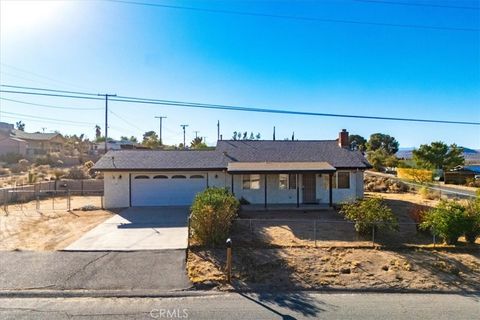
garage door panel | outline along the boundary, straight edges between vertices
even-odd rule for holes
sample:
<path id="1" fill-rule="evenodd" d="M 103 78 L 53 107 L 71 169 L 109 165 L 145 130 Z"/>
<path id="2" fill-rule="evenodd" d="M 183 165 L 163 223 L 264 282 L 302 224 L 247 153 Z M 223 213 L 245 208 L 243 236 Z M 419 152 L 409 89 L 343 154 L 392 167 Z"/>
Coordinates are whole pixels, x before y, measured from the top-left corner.
<path id="1" fill-rule="evenodd" d="M 200 192 L 206 188 L 206 178 L 201 179 L 197 178 L 191 179 L 174 179 L 170 178 L 166 179 L 151 179 L 132 179 L 131 191 L 132 201 L 132 206 L 151 206 L 174 205 L 190 205 L 195 197 L 196 193 Z"/>

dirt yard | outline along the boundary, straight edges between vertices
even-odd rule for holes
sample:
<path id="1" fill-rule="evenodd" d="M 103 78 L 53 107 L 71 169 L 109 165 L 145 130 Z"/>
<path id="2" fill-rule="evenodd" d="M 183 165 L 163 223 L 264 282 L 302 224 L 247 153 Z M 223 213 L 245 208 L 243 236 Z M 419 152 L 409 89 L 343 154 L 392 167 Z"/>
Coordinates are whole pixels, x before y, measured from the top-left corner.
<path id="1" fill-rule="evenodd" d="M 335 289 L 385 289 L 430 291 L 434 290 L 447 291 L 457 290 L 474 291 L 480 290 L 480 253 L 457 253 L 444 251 L 414 250 L 386 251 L 373 249 L 311 248 L 257 249 L 237 248 L 233 254 L 233 287 L 254 289 L 273 288 L 288 290 L 296 289 L 309 290 L 330 288 Z M 230 290 L 232 286 L 226 284 L 222 267 L 226 264 L 225 249 L 207 250 L 194 249 L 190 251 L 188 263 L 188 273 L 192 282 L 200 287 L 213 286 L 221 290 Z"/>
<path id="2" fill-rule="evenodd" d="M 101 197 L 91 196 L 72 196 L 71 201 L 72 212 L 67 211 L 66 198 L 48 199 L 39 201 L 38 208 L 36 201 L 15 205 L 10 205 L 7 210 L 0 210 L 0 250 L 33 250 L 40 251 L 61 250 L 79 238 L 86 232 L 90 230 L 100 223 L 112 216 L 114 213 L 110 211 L 100 209 L 101 205 Z"/>
<path id="3" fill-rule="evenodd" d="M 242 218 L 257 219 L 251 221 L 245 220 L 235 226 L 232 232 L 232 239 L 237 246 L 234 250 L 234 288 L 320 289 L 324 288 L 343 289 L 384 289 L 428 291 L 435 290 L 451 291 L 456 290 L 464 290 L 471 291 L 480 290 L 480 247 L 466 246 L 462 238 L 459 246 L 470 251 L 453 251 L 449 247 L 437 244 L 437 249 L 432 248 L 432 237 L 428 232 L 419 234 L 409 215 L 409 210 L 416 205 L 431 207 L 437 204 L 438 200 L 425 199 L 414 193 L 381 193 L 367 192 L 366 196 L 382 196 L 400 221 L 400 232 L 380 232 L 376 235 L 375 248 L 367 248 L 372 246 L 371 239 L 360 239 L 354 231 L 353 225 L 345 221 L 339 213 L 333 210 L 251 213 L 242 214 Z M 222 268 L 226 265 L 225 249 L 203 249 L 195 246 L 190 251 L 187 267 L 191 281 L 203 287 L 214 286 L 224 291 L 232 287 L 225 285 L 225 278 Z M 313 220 L 317 220 L 315 234 Z M 273 221 L 276 217 L 285 221 Z M 325 221 L 338 221 L 333 224 Z M 317 238 L 316 248 L 314 238 Z"/>

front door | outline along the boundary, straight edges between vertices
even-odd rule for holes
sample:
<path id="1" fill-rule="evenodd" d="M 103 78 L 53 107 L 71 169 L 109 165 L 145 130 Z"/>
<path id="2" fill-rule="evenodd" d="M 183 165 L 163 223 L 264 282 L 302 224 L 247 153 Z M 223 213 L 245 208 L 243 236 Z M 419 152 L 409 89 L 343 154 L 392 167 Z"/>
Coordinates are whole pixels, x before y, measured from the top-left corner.
<path id="1" fill-rule="evenodd" d="M 303 182 L 303 203 L 316 203 L 316 175 L 314 174 L 303 174 L 302 180 Z"/>

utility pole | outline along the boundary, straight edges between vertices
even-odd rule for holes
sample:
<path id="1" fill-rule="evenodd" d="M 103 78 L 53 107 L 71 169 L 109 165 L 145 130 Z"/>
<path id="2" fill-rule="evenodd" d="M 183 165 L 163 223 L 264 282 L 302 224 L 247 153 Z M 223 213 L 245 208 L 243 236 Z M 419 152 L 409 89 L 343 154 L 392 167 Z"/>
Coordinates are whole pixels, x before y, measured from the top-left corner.
<path id="1" fill-rule="evenodd" d="M 198 137 L 198 135 L 199 131 L 194 131 L 195 135 L 196 140 Z"/>
<path id="2" fill-rule="evenodd" d="M 105 153 L 107 153 L 108 149 L 107 140 L 108 142 L 108 98 L 116 96 L 116 94 L 98 94 L 98 96 L 104 96 L 105 98 L 105 145 L 104 143 L 105 149 Z"/>
<path id="3" fill-rule="evenodd" d="M 159 119 L 159 143 L 161 147 L 163 145 L 162 132 L 162 119 L 166 119 L 168 117 L 164 116 L 156 116 L 154 117 Z"/>
<path id="4" fill-rule="evenodd" d="M 183 125 L 179 125 L 183 128 L 183 144 L 185 150 L 186 148 L 185 133 L 185 128 L 189 126 L 185 124 L 181 124 Z"/>
<path id="5" fill-rule="evenodd" d="M 273 128 L 273 141 L 275 141 L 275 125 Z"/>
<path id="6" fill-rule="evenodd" d="M 220 123 L 218 119 L 217 122 L 217 141 L 220 140 Z"/>
<path id="7" fill-rule="evenodd" d="M 43 134 L 45 131 L 46 127 L 42 127 Z"/>

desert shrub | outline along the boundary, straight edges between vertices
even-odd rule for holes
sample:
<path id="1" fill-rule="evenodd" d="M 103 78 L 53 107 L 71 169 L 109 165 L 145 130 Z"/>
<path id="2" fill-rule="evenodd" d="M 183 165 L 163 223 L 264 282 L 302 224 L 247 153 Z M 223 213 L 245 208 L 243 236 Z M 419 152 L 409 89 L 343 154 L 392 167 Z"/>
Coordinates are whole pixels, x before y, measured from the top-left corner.
<path id="1" fill-rule="evenodd" d="M 467 204 L 465 213 L 466 215 L 466 222 L 465 237 L 467 241 L 472 244 L 475 243 L 476 239 L 480 236 L 480 196 L 477 196 L 476 200 L 472 200 Z"/>
<path id="2" fill-rule="evenodd" d="M 204 191 L 197 194 L 191 208 L 191 228 L 193 237 L 202 245 L 212 246 L 223 244 L 228 237 L 232 223 L 238 212 L 239 206 L 239 202 L 227 189 L 215 188 L 209 188 Z"/>
<path id="3" fill-rule="evenodd" d="M 443 200 L 435 207 L 426 212 L 425 219 L 421 224 L 421 228 L 425 230 L 430 229 L 432 233 L 442 238 L 445 243 L 450 244 L 456 244 L 460 236 L 463 235 L 468 228 L 468 221 L 466 213 L 466 208 L 460 204 L 454 201 L 449 201 Z"/>
<path id="4" fill-rule="evenodd" d="M 355 229 L 358 233 L 365 234 L 369 234 L 373 228 L 381 228 L 395 230 L 398 228 L 398 220 L 389 207 L 384 203 L 382 198 L 376 197 L 371 198 L 361 199 L 349 203 L 343 204 L 340 212 L 344 215 L 346 219 L 355 222 Z"/>
<path id="5" fill-rule="evenodd" d="M 26 159 L 20 159 L 18 162 L 19 168 L 20 166 L 21 171 L 27 171 L 29 168 L 30 162 Z"/>
<path id="6" fill-rule="evenodd" d="M 423 186 L 418 190 L 419 195 L 424 199 L 434 200 L 436 199 L 440 199 L 441 197 L 440 193 L 437 191 L 433 191 L 428 188 L 429 187 Z"/>
<path id="7" fill-rule="evenodd" d="M 38 179 L 38 175 L 34 172 L 33 171 L 29 171 L 27 179 L 29 184 L 31 184 L 36 183 Z"/>
<path id="8" fill-rule="evenodd" d="M 18 163 L 16 164 L 11 164 L 9 167 L 11 173 L 14 174 L 18 174 L 22 172 L 20 165 Z"/>
<path id="9" fill-rule="evenodd" d="M 91 178 L 87 171 L 84 168 L 80 167 L 72 167 L 74 168 L 70 168 L 65 176 L 65 178 L 70 179 L 89 179 Z"/>
<path id="10" fill-rule="evenodd" d="M 399 193 L 403 192 L 407 192 L 409 189 L 408 185 L 402 182 L 395 179 L 390 179 L 392 178 L 373 176 L 365 176 L 364 187 L 365 191 L 378 192 Z"/>
<path id="11" fill-rule="evenodd" d="M 8 164 L 14 164 L 19 163 L 17 162 L 23 158 L 24 157 L 20 154 L 14 153 L 7 153 L 7 154 L 0 156 L 0 161 L 5 162 Z"/>
<path id="12" fill-rule="evenodd" d="M 419 183 L 424 183 L 431 182 L 433 179 L 433 174 L 432 170 L 419 169 L 409 168 L 397 168 L 397 175 L 399 178 L 408 180 L 413 181 Z"/>
<path id="13" fill-rule="evenodd" d="M 11 171 L 7 168 L 0 168 L 0 175 L 8 175 L 10 172 Z"/>
<path id="14" fill-rule="evenodd" d="M 65 171 L 60 169 L 56 169 L 53 171 L 54 179 L 55 180 L 59 180 L 63 177 L 65 176 Z"/>
<path id="15" fill-rule="evenodd" d="M 93 165 L 94 167 L 94 162 L 90 160 L 86 162 L 83 165 L 86 170 L 88 170 L 92 169 Z"/>

